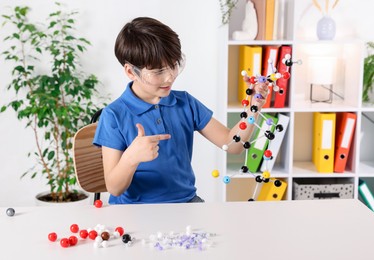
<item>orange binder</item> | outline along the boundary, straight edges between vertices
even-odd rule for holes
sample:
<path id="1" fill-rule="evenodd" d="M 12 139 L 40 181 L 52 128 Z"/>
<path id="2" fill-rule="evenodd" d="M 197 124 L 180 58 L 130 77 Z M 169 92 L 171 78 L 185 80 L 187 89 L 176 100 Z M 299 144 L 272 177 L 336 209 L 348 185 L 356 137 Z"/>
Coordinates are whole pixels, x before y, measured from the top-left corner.
<path id="1" fill-rule="evenodd" d="M 272 99 L 273 92 L 273 88 L 270 84 L 268 87 L 268 95 L 264 104 L 263 104 L 262 108 L 270 108 Z"/>
<path id="2" fill-rule="evenodd" d="M 266 7 L 265 26 L 265 40 L 273 40 L 274 21 L 274 14 L 275 4 L 275 0 L 266 0 Z"/>
<path id="3" fill-rule="evenodd" d="M 336 132 L 335 153 L 334 168 L 334 172 L 343 173 L 345 170 L 354 133 L 355 129 L 357 115 L 355 113 L 343 112 L 341 113 L 337 113 L 336 122 Z"/>
<path id="4" fill-rule="evenodd" d="M 258 32 L 256 37 L 255 40 L 265 40 L 265 35 L 266 17 L 266 0 L 252 0 L 253 3 L 256 11 L 258 28 Z"/>
<path id="5" fill-rule="evenodd" d="M 336 118 L 336 113 L 314 112 L 313 117 L 314 123 L 312 160 L 315 165 L 318 172 L 325 173 L 332 173 L 334 170 L 334 162 L 335 140 Z"/>
<path id="6" fill-rule="evenodd" d="M 276 108 L 284 108 L 287 103 L 287 99 L 289 90 L 288 89 L 289 83 L 289 79 L 287 79 L 281 78 L 277 80 L 277 86 L 279 87 L 279 91 L 275 92 L 274 104 L 273 107 Z M 288 54 L 292 55 L 292 47 L 287 45 L 284 45 L 280 47 L 278 58 L 277 71 L 280 73 L 287 71 L 287 67 L 282 61 L 285 57 Z"/>
<path id="7" fill-rule="evenodd" d="M 250 76 L 256 76 L 261 74 L 262 54 L 262 46 L 251 46 L 241 45 L 239 48 L 239 71 L 246 70 L 249 77 Z M 243 80 L 243 76 L 239 72 L 238 79 L 238 100 L 240 103 L 246 98 L 246 94 L 247 84 Z"/>

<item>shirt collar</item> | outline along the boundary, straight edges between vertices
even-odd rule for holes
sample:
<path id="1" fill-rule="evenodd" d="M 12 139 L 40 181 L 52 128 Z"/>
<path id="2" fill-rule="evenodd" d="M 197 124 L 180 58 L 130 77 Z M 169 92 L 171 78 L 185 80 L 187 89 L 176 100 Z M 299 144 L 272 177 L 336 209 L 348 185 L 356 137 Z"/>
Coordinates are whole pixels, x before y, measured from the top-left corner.
<path id="1" fill-rule="evenodd" d="M 137 115 L 139 115 L 155 107 L 155 105 L 153 104 L 148 103 L 144 101 L 139 98 L 133 93 L 132 88 L 133 81 L 132 81 L 130 82 L 129 82 L 124 92 L 121 96 L 122 101 L 127 105 L 131 112 L 132 112 Z M 166 106 L 172 106 L 176 104 L 176 98 L 172 90 L 171 92 L 167 97 L 161 98 L 159 104 L 157 105 Z"/>

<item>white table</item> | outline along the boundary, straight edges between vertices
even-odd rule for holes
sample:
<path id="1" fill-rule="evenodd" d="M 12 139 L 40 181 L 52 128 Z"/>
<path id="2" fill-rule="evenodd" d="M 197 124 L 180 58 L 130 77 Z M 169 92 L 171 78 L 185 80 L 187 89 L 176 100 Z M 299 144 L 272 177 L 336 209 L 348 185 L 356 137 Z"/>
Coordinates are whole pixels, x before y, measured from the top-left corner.
<path id="1" fill-rule="evenodd" d="M 357 200 L 324 200 L 318 201 L 245 202 L 178 204 L 106 206 L 98 209 L 93 206 L 27 207 L 15 208 L 17 214 L 11 218 L 6 215 L 6 208 L 0 208 L 0 225 L 1 229 L 0 244 L 0 259 L 118 259 L 171 259 L 175 260 L 190 259 L 223 259 L 227 260 L 250 259 L 288 260 L 331 259 L 337 260 L 374 259 L 374 213 Z M 94 227 L 98 224 L 103 224 L 111 228 L 122 225 L 137 241 L 130 247 L 125 247 L 121 239 L 109 240 L 109 248 L 94 248 L 92 240 L 80 240 L 76 246 L 63 249 L 58 242 L 51 243 L 47 238 L 48 233 L 55 231 L 60 237 L 72 235 L 69 228 L 72 223 L 78 224 L 81 229 Z M 188 250 L 175 248 L 161 251 L 142 245 L 141 240 L 159 232 L 183 232 L 189 224 L 194 231 L 204 231 L 218 234 L 209 240 L 214 241 L 214 246 L 202 251 L 195 249 Z"/>

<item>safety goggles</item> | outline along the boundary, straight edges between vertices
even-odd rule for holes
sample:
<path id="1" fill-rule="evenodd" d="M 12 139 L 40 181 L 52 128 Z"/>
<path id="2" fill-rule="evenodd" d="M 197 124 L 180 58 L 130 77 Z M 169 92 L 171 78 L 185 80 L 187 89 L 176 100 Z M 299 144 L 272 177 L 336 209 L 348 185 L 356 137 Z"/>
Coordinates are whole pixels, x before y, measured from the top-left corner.
<path id="1" fill-rule="evenodd" d="M 132 63 L 128 63 L 132 68 L 137 77 L 144 83 L 154 86 L 159 86 L 166 82 L 174 81 L 178 75 L 182 72 L 185 66 L 185 55 L 182 55 L 182 56 L 181 60 L 177 61 L 174 65 L 173 67 L 165 67 L 165 68 L 149 70 L 145 68 L 141 69 L 136 66 L 131 64 Z"/>

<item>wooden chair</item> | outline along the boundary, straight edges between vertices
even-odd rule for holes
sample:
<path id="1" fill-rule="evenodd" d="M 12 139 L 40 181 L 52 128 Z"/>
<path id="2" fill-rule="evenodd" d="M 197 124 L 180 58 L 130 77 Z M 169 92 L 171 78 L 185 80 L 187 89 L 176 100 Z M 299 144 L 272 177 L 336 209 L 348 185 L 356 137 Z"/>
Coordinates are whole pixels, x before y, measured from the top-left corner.
<path id="1" fill-rule="evenodd" d="M 102 108 L 94 114 L 89 125 L 85 126 L 78 130 L 74 137 L 73 144 L 73 156 L 75 172 L 78 183 L 83 190 L 87 192 L 94 193 L 94 201 L 100 199 L 100 192 L 107 192 L 104 176 L 104 172 L 103 168 L 101 148 L 94 145 L 92 143 L 95 133 L 97 126 L 97 120 L 102 112 Z"/>

